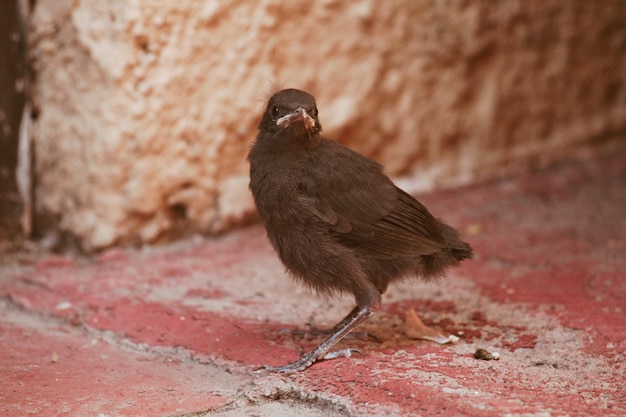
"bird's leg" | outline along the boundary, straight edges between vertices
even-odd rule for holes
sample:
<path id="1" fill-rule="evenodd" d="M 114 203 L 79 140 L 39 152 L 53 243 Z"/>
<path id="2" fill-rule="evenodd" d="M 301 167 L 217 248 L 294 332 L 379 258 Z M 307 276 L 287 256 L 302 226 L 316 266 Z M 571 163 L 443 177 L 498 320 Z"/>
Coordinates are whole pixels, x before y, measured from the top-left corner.
<path id="1" fill-rule="evenodd" d="M 299 360 L 289 364 L 282 366 L 273 367 L 269 366 L 263 368 L 269 371 L 273 372 L 292 373 L 304 370 L 310 366 L 315 362 L 325 360 L 335 359 L 341 357 L 349 357 L 355 350 L 350 348 L 344 349 L 338 351 L 330 352 L 331 348 L 355 328 L 360 324 L 371 316 L 373 312 L 370 306 L 357 307 L 336 326 L 333 328 L 334 332 L 311 352 L 305 355 Z"/>
<path id="2" fill-rule="evenodd" d="M 355 306 L 351 312 L 332 328 L 327 330 L 323 330 L 320 332 L 327 334 L 333 334 L 348 323 L 351 319 L 353 315 L 358 314 L 358 312 L 361 307 Z M 371 333 L 367 332 L 363 332 L 357 333 L 351 332 L 345 336 L 348 337 L 352 337 L 356 339 L 366 340 L 371 339 L 378 343 L 382 343 L 381 339 L 375 335 Z M 370 316 L 374 313 L 371 311 Z"/>
<path id="3" fill-rule="evenodd" d="M 333 334 L 343 327 L 352 320 L 354 316 L 358 314 L 359 310 L 362 308 L 357 305 L 338 323 L 330 329 L 328 331 L 329 334 Z"/>
<path id="4" fill-rule="evenodd" d="M 357 314 L 360 307 L 356 306 L 338 323 L 330 329 L 321 329 L 311 322 L 307 322 L 308 330 L 290 329 L 284 329 L 279 332 L 282 334 L 288 334 L 296 336 L 301 336 L 307 338 L 321 336 L 328 336 L 335 333 L 348 322 L 351 320 L 353 315 Z M 381 344 L 381 340 L 375 335 L 367 332 L 357 333 L 351 332 L 344 337 L 364 340 L 370 339 Z"/>

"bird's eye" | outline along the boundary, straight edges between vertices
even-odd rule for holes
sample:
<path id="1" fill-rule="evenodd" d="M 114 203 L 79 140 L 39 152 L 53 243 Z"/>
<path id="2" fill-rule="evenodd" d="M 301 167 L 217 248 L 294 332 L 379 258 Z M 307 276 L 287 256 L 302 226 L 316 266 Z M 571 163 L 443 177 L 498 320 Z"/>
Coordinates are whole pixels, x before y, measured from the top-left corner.
<path id="1" fill-rule="evenodd" d="M 272 114 L 272 116 L 276 117 L 277 116 L 278 116 L 280 112 L 278 107 L 277 106 L 273 106 L 271 110 Z"/>
<path id="2" fill-rule="evenodd" d="M 314 107 L 311 112 L 311 114 L 315 117 L 319 116 L 318 115 L 318 111 L 317 107 Z"/>

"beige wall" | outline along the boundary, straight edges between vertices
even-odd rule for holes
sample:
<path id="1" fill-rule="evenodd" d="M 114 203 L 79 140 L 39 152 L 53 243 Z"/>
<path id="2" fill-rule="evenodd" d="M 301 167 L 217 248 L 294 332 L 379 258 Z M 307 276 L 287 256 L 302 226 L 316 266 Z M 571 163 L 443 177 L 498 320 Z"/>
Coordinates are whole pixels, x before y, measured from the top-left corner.
<path id="1" fill-rule="evenodd" d="M 325 133 L 386 164 L 389 174 L 412 178 L 417 188 L 465 183 L 499 175 L 514 166 L 529 164 L 541 158 L 557 160 L 575 148 L 622 140 L 626 135 L 626 2 L 620 0 L 454 1 L 275 1 L 37 0 L 30 37 L 35 74 L 33 95 L 38 117 L 33 122 L 37 216 L 53 216 L 57 228 L 78 238 L 86 250 L 117 244 L 152 242 L 188 231 L 219 232 L 250 217 L 254 210 L 248 193 L 246 156 L 267 96 L 278 86 L 307 89 L 317 97 Z"/>

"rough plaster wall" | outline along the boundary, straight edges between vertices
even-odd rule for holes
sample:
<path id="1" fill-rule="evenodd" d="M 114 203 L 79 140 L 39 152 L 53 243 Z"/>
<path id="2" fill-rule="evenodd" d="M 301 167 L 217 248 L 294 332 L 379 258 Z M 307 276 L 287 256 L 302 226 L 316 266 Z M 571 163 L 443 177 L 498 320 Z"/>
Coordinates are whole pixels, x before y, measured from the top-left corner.
<path id="1" fill-rule="evenodd" d="M 528 163 L 540 157 L 555 159 L 571 148 L 626 136 L 626 1 L 467 1 L 275 1 L 37 0 L 30 34 L 36 75 L 34 97 L 38 112 L 34 125 L 38 212 L 56 217 L 60 229 L 78 237 L 87 250 L 119 243 L 150 242 L 185 231 L 218 232 L 242 220 L 255 211 L 248 193 L 246 155 L 267 96 L 278 86 L 305 88 L 317 97 L 325 133 L 383 162 L 390 174 L 416 178 L 421 187 L 460 183 L 493 176 L 513 165 Z"/>

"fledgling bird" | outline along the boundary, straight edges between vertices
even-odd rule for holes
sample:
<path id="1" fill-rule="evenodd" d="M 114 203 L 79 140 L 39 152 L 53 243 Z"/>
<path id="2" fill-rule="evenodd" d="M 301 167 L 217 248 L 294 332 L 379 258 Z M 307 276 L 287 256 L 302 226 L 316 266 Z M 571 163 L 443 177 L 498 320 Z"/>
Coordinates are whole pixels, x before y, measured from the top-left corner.
<path id="1" fill-rule="evenodd" d="M 250 186 L 258 212 L 267 231 L 268 237 L 285 267 L 298 280 L 322 294 L 346 293 L 354 296 L 357 306 L 331 330 L 331 335 L 317 347 L 297 361 L 283 366 L 265 368 L 271 371 L 289 373 L 304 370 L 317 361 L 350 356 L 351 349 L 330 352 L 331 347 L 374 313 L 389 283 L 410 276 L 426 279 L 443 275 L 445 269 L 473 256 L 470 245 L 460 240 L 457 231 L 433 217 L 422 204 L 392 183 L 379 164 L 336 142 L 322 137 L 316 101 L 309 93 L 295 89 L 284 89 L 270 98 L 259 126 L 259 132 L 248 156 L 250 167 Z"/>

